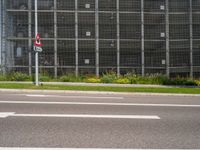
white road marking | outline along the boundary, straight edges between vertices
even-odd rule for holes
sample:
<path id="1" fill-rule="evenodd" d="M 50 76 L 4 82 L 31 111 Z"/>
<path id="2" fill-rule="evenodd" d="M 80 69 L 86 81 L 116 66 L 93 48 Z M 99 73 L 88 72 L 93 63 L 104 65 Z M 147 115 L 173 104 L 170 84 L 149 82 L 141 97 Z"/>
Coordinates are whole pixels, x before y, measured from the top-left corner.
<path id="1" fill-rule="evenodd" d="M 102 103 L 80 102 L 50 102 L 44 101 L 46 102 L 42 101 L 0 101 L 0 103 L 9 104 L 50 104 L 67 105 L 96 105 L 113 106 L 144 106 L 161 107 L 200 107 L 200 105 L 191 105 L 175 104 L 153 104 L 137 103 Z"/>
<path id="2" fill-rule="evenodd" d="M 0 118 L 6 118 L 16 113 L 12 112 L 0 112 Z"/>
<path id="3" fill-rule="evenodd" d="M 17 147 L 0 147 L 0 150 L 186 150 L 184 149 L 126 149 L 120 148 L 121 149 L 108 148 L 104 148 L 106 149 L 102 148 L 33 148 Z M 200 150 L 198 149 L 189 149 L 192 150 Z"/>
<path id="4" fill-rule="evenodd" d="M 73 118 L 102 118 L 107 119 L 105 118 L 116 119 L 161 119 L 161 118 L 157 116 L 153 116 L 137 115 L 98 115 L 82 114 L 16 114 L 12 112 L 0 112 L 0 118 L 13 117 L 52 117 Z"/>
<path id="5" fill-rule="evenodd" d="M 41 97 L 56 98 L 74 98 L 89 99 L 125 99 L 122 97 L 102 97 L 88 96 L 67 96 L 53 95 L 41 95 L 29 94 L 25 96 L 30 97 Z"/>

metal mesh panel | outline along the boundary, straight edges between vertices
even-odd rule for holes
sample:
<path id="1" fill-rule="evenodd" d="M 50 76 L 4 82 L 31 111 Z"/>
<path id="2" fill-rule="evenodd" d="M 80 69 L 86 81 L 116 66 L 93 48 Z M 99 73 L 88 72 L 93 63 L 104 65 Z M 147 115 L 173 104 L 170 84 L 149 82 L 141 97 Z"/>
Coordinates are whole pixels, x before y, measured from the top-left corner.
<path id="1" fill-rule="evenodd" d="M 99 3 L 99 10 L 102 11 L 112 11 L 116 10 L 116 0 L 100 0 Z"/>
<path id="2" fill-rule="evenodd" d="M 78 16 L 79 20 L 78 18 L 78 37 L 81 38 L 94 38 L 95 36 L 95 17 L 94 13 L 79 13 Z"/>
<path id="3" fill-rule="evenodd" d="M 75 36 L 75 17 L 74 13 L 57 13 L 57 35 L 58 33 L 57 37 L 60 38 L 74 38 Z"/>
<path id="4" fill-rule="evenodd" d="M 94 75 L 95 73 L 95 68 L 94 67 L 92 68 L 81 68 L 80 66 L 79 73 L 81 74 L 90 75 Z"/>
<path id="5" fill-rule="evenodd" d="M 145 39 L 165 39 L 165 25 L 149 24 L 145 24 L 144 26 L 144 30 L 145 34 L 144 35 Z"/>
<path id="6" fill-rule="evenodd" d="M 172 12 L 188 12 L 189 8 L 189 0 L 169 0 L 169 11 Z"/>
<path id="7" fill-rule="evenodd" d="M 95 0 L 78 0 L 78 9 L 81 10 L 87 11 L 91 10 L 95 10 Z"/>
<path id="8" fill-rule="evenodd" d="M 78 42 L 79 48 L 79 66 L 95 66 L 95 41 L 91 40 L 92 41 L 81 40 Z"/>
<path id="9" fill-rule="evenodd" d="M 29 68 L 27 67 L 18 67 L 20 66 L 10 67 L 8 65 L 7 70 L 9 72 L 19 72 L 27 74 L 27 73 L 29 70 Z"/>
<path id="10" fill-rule="evenodd" d="M 194 12 L 199 11 L 200 11 L 200 1 L 198 0 L 192 0 L 192 8 Z"/>
<path id="11" fill-rule="evenodd" d="M 75 0 L 57 0 L 57 9 L 60 10 L 74 10 L 75 8 Z"/>
<path id="12" fill-rule="evenodd" d="M 153 12 L 164 11 L 165 9 L 165 0 L 144 0 L 144 11 L 147 12 Z"/>
<path id="13" fill-rule="evenodd" d="M 58 59 L 58 66 L 75 66 L 75 43 L 74 39 L 72 42 L 72 40 L 68 41 L 63 40 L 59 40 L 57 44 L 58 44 L 58 50 L 57 48 L 58 54 L 57 53 Z"/>
<path id="14" fill-rule="evenodd" d="M 141 37 L 141 18 L 140 14 L 134 14 L 126 13 L 122 13 L 124 14 L 120 14 L 120 38 L 123 39 L 140 39 Z"/>
<path id="15" fill-rule="evenodd" d="M 122 11 L 128 11 L 137 12 L 141 10 L 141 0 L 119 0 L 119 10 Z"/>
<path id="16" fill-rule="evenodd" d="M 181 66 L 179 67 L 184 66 L 189 66 L 190 64 L 190 50 L 189 52 L 190 46 L 189 41 L 170 41 L 170 66 L 172 67 Z"/>
<path id="17" fill-rule="evenodd" d="M 54 10 L 54 0 L 38 0 L 38 10 Z M 35 4 L 34 6 L 35 0 L 32 0 L 32 9 L 35 9 Z"/>
<path id="18" fill-rule="evenodd" d="M 116 13 L 100 13 L 99 16 L 99 37 L 102 39 L 115 39 L 117 35 L 116 30 L 117 30 L 116 21 Z"/>
<path id="19" fill-rule="evenodd" d="M 193 14 L 193 38 L 195 39 L 199 39 L 200 37 L 200 15 L 198 14 Z"/>
<path id="20" fill-rule="evenodd" d="M 58 67 L 58 76 L 60 76 L 68 74 L 75 74 L 75 68 L 70 68 L 62 67 Z"/>
<path id="21" fill-rule="evenodd" d="M 25 12 L 9 12 L 8 15 L 9 17 L 7 21 L 7 31 L 6 33 L 8 37 L 16 37 L 21 38 L 28 37 L 28 14 Z"/>
<path id="22" fill-rule="evenodd" d="M 131 67 L 137 67 L 141 65 L 141 42 L 135 41 L 121 41 L 120 44 L 120 66 L 122 67 L 126 66 Z"/>
<path id="23" fill-rule="evenodd" d="M 45 12 L 39 12 L 38 15 L 38 33 L 40 33 L 40 37 L 43 38 L 53 38 L 54 36 L 54 24 L 53 19 L 54 21 L 54 15 L 53 13 Z M 32 15 L 32 37 L 35 37 L 35 23 L 34 19 L 35 19 L 34 15 Z"/>
<path id="24" fill-rule="evenodd" d="M 200 66 L 200 40 L 196 40 L 198 41 L 193 41 L 193 65 L 196 66 Z"/>
<path id="25" fill-rule="evenodd" d="M 29 59 L 28 54 L 29 50 L 28 49 L 28 41 L 26 40 L 10 40 L 9 42 L 8 40 L 7 47 L 8 45 L 7 49 L 8 49 L 6 52 L 6 56 L 7 66 L 8 66 L 12 67 L 17 66 L 21 67 L 28 66 Z"/>
<path id="26" fill-rule="evenodd" d="M 148 67 L 154 67 L 154 69 L 157 67 L 165 67 L 166 61 L 166 55 L 165 50 L 166 44 L 165 46 L 165 41 L 146 41 L 145 44 L 145 66 Z"/>
<path id="27" fill-rule="evenodd" d="M 100 41 L 99 43 L 100 47 L 99 49 L 100 57 L 99 55 L 100 63 L 100 67 L 103 66 L 117 66 L 117 53 L 116 48 L 117 50 L 116 46 L 117 47 L 116 41 L 112 40 L 110 41 Z"/>
<path id="28" fill-rule="evenodd" d="M 189 25 L 179 24 L 170 24 L 170 31 L 169 36 L 170 34 L 170 39 L 189 39 L 190 32 L 189 29 Z"/>
<path id="29" fill-rule="evenodd" d="M 7 0 L 6 6 L 7 4 L 7 9 L 15 9 L 24 10 L 28 9 L 28 1 L 26 0 Z"/>

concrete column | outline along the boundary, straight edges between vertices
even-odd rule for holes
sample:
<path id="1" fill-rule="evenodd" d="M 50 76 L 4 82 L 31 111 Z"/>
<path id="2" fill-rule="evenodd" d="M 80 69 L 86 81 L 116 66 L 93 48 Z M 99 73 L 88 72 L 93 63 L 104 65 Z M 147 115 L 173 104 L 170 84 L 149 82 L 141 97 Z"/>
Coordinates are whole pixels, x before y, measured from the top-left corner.
<path id="1" fill-rule="evenodd" d="M 4 0 L 2 0 L 2 53 L 1 57 L 2 67 L 3 74 L 7 73 L 6 72 L 6 30 L 5 32 L 6 28 L 6 1 Z"/>
<path id="2" fill-rule="evenodd" d="M 170 59 L 169 58 L 169 2 L 170 1 L 166 0 L 166 10 L 165 15 L 166 29 L 166 74 L 169 78 L 170 74 L 170 73 L 169 66 L 170 68 L 169 63 Z"/>
<path id="3" fill-rule="evenodd" d="M 98 0 L 95 0 L 95 39 L 96 43 L 95 41 L 96 45 L 95 43 L 96 47 L 95 49 L 96 57 L 96 76 L 99 77 L 99 15 L 98 4 Z"/>
<path id="4" fill-rule="evenodd" d="M 190 11 L 189 15 L 190 29 L 190 78 L 193 78 L 193 22 L 192 7 L 192 0 L 190 0 Z"/>
<path id="5" fill-rule="evenodd" d="M 57 71 L 58 73 L 57 69 L 58 65 L 57 56 L 57 0 L 54 0 L 54 77 L 57 78 Z"/>
<path id="6" fill-rule="evenodd" d="M 117 75 L 120 76 L 120 25 L 119 10 L 119 0 L 117 0 Z"/>
<path id="7" fill-rule="evenodd" d="M 78 52 L 78 0 L 75 0 L 75 74 L 77 77 L 79 73 L 78 68 L 79 70 L 78 65 L 79 65 L 78 61 L 79 57 Z"/>
<path id="8" fill-rule="evenodd" d="M 32 23 L 32 16 L 31 12 L 32 8 L 31 0 L 28 0 L 28 35 L 29 39 L 28 42 L 28 46 L 29 60 L 29 74 L 31 77 L 32 73 L 32 50 L 33 52 L 32 45 L 32 29 L 31 31 Z"/>
<path id="9" fill-rule="evenodd" d="M 146 75 L 145 74 L 145 67 L 144 52 L 144 0 L 141 0 L 141 62 L 142 76 Z"/>

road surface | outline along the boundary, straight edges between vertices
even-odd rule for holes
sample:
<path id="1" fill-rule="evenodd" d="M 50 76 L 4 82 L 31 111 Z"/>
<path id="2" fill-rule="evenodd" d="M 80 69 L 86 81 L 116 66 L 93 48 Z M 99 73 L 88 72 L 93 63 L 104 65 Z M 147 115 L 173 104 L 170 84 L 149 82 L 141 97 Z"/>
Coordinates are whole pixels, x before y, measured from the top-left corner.
<path id="1" fill-rule="evenodd" d="M 172 96 L 156 96 L 113 94 L 64 94 L 60 95 L 56 94 L 22 94 L 0 93 L 0 149 L 8 149 L 12 147 L 13 149 L 24 148 L 64 148 L 107 149 L 200 149 L 200 97 Z"/>

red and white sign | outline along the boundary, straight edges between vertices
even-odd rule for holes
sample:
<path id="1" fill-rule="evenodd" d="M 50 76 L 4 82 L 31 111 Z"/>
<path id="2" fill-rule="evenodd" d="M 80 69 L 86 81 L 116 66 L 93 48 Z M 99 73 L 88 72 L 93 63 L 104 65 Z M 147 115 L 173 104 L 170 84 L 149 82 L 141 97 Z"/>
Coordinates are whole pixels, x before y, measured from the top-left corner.
<path id="1" fill-rule="evenodd" d="M 34 46 L 37 47 L 41 47 L 42 45 L 40 37 L 39 33 L 38 35 L 37 33 L 36 38 L 34 42 Z"/>

